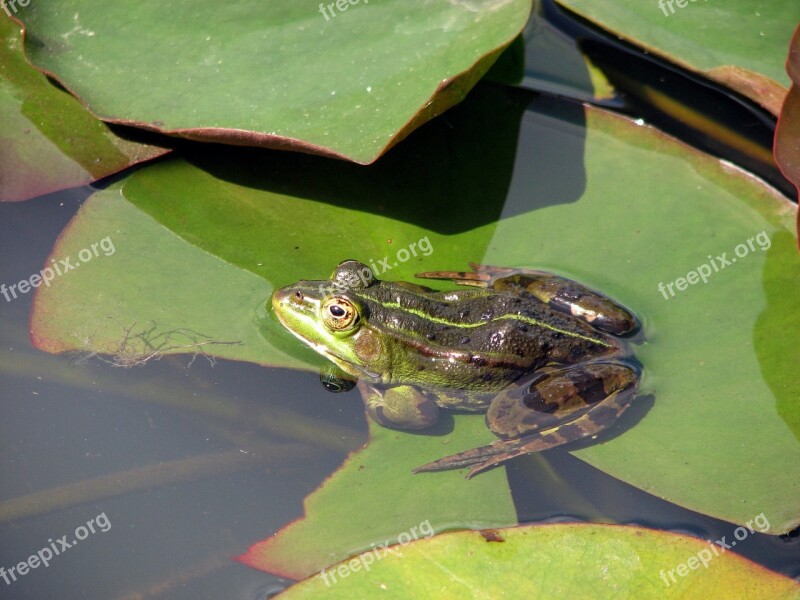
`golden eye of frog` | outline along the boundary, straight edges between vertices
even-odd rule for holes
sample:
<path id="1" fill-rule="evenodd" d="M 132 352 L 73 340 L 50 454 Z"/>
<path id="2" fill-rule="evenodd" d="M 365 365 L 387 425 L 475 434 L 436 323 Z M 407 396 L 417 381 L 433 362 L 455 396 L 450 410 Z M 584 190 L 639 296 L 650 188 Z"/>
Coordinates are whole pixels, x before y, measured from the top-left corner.
<path id="1" fill-rule="evenodd" d="M 369 416 L 383 426 L 401 429 L 423 429 L 435 424 L 440 408 L 485 412 L 487 425 L 500 439 L 494 444 L 462 452 L 419 467 L 414 472 L 472 467 L 469 476 L 520 455 L 540 451 L 593 435 L 609 426 L 629 406 L 638 384 L 639 370 L 625 362 L 628 346 L 619 336 L 635 331 L 638 322 L 630 312 L 607 297 L 576 282 L 547 272 L 472 265 L 472 272 L 428 272 L 417 277 L 447 279 L 471 288 L 441 292 L 410 283 L 379 281 L 364 264 L 350 259 L 339 264 L 328 281 L 301 281 L 276 291 L 271 299 L 274 312 L 288 330 L 357 381 Z"/>

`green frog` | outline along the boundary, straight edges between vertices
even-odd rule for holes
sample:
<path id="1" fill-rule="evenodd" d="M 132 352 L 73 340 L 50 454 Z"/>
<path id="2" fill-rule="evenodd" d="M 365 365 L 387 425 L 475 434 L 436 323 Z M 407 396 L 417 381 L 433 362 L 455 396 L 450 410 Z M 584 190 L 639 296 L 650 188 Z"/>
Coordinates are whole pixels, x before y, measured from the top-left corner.
<path id="1" fill-rule="evenodd" d="M 487 425 L 499 441 L 437 460 L 413 470 L 419 472 L 469 467 L 467 478 L 516 456 L 545 450 L 595 434 L 612 424 L 629 405 L 638 385 L 640 371 L 627 360 L 630 355 L 626 341 L 619 337 L 634 332 L 639 326 L 633 314 L 609 298 L 577 282 L 545 271 L 512 269 L 471 264 L 472 272 L 426 272 L 416 277 L 446 279 L 469 288 L 443 292 L 407 282 L 378 280 L 367 266 L 353 259 L 339 263 L 329 281 L 301 281 L 275 291 L 271 304 L 279 321 L 293 334 L 357 381 L 368 415 L 382 426 L 400 429 L 424 429 L 436 423 L 440 409 L 485 412 Z"/>

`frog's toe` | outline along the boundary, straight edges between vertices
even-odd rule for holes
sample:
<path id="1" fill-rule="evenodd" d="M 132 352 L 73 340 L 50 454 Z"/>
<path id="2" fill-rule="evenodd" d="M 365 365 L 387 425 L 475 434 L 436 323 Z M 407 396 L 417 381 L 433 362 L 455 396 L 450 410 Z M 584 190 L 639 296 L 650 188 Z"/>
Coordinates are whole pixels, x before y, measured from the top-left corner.
<path id="1" fill-rule="evenodd" d="M 489 467 L 483 467 L 483 463 L 497 464 L 517 455 L 513 453 L 518 441 L 498 441 L 493 444 L 476 448 L 442 458 L 428 463 L 412 470 L 413 473 L 442 471 L 470 467 L 474 467 L 467 476 L 468 479 L 474 474 Z"/>

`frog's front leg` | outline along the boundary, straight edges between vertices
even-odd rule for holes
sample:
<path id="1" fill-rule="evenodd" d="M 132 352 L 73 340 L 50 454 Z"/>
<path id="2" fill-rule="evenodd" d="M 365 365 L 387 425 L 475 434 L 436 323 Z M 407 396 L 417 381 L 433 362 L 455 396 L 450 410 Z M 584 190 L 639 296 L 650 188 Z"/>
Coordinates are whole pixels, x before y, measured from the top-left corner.
<path id="1" fill-rule="evenodd" d="M 357 385 L 364 401 L 366 410 L 372 419 L 383 426 L 396 429 L 425 429 L 435 424 L 438 418 L 438 407 L 431 397 L 415 387 L 409 386 L 397 386 L 389 388 L 380 389 L 360 381 Z"/>
<path id="2" fill-rule="evenodd" d="M 523 385 L 503 392 L 493 401 L 487 413 L 487 424 L 494 433 L 504 439 L 494 443 L 440 459 L 417 468 L 413 472 L 436 471 L 472 466 L 468 478 L 486 469 L 520 455 L 542 451 L 597 434 L 614 422 L 629 405 L 638 384 L 638 373 L 628 366 L 615 363 L 588 363 L 537 374 Z"/>

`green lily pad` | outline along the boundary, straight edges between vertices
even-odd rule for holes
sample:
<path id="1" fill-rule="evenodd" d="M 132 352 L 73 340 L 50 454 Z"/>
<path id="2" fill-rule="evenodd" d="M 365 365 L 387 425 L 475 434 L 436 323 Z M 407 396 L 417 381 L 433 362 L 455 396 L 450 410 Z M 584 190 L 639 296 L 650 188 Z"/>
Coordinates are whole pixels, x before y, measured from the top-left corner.
<path id="1" fill-rule="evenodd" d="M 777 115 L 790 83 L 783 68 L 783 61 L 794 30 L 800 20 L 800 4 L 792 0 L 737 0 L 733 2 L 698 2 L 694 0 L 667 0 L 648 2 L 637 0 L 556 0 L 562 5 L 600 26 L 627 40 L 686 68 L 700 73 L 745 95 Z"/>
<path id="2" fill-rule="evenodd" d="M 26 62 L 22 50 L 22 38 L 19 25 L 0 10 L 0 201 L 20 201 L 54 191 L 87 184 L 141 162 L 168 153 L 169 149 L 160 145 L 125 139 L 94 118 L 70 95 L 54 86 Z"/>
<path id="3" fill-rule="evenodd" d="M 92 0 L 63 0 L 47 3 L 32 3 L 17 13 L 27 27 L 27 52 L 33 64 L 56 77 L 100 118 L 194 139 L 289 149 L 345 158 L 361 163 L 370 163 L 417 127 L 461 100 L 524 26 L 531 8 L 530 0 L 477 0 L 470 2 L 415 3 L 404 0 L 318 2 L 314 0 L 279 1 L 249 0 L 228 4 L 205 0 L 166 5 L 154 0 L 138 1 L 135 7 Z"/>
<path id="4" fill-rule="evenodd" d="M 59 240 L 40 278 L 51 280 L 37 289 L 33 317 L 32 341 L 41 350 L 57 353 L 71 351 L 108 354 L 114 364 L 132 367 L 168 354 L 188 353 L 281 366 L 292 366 L 297 362 L 264 340 L 254 318 L 273 289 L 265 280 L 198 249 L 163 227 L 123 198 L 123 186 L 117 184 L 92 196 L 81 208 Z M 66 297 L 81 297 L 80 301 L 63 302 Z M 101 319 L 86 319 L 87 315 L 104 315 Z M 87 289 L 93 289 L 97 292 L 85 297 Z"/>
<path id="5" fill-rule="evenodd" d="M 119 230 L 132 236 L 112 257 L 98 259 L 40 289 L 31 323 L 38 344 L 53 350 L 80 349 L 79 339 L 104 352 L 119 346 L 122 325 L 155 321 L 165 331 L 192 329 L 220 342 L 242 341 L 242 347 L 209 345 L 207 352 L 264 363 L 300 366 L 299 345 L 261 310 L 270 291 L 295 280 L 324 278 L 340 259 L 387 260 L 391 269 L 378 277 L 409 280 L 415 271 L 459 268 L 469 260 L 509 266 L 530 266 L 558 271 L 612 295 L 641 316 L 645 342 L 634 349 L 645 368 L 639 401 L 601 442 L 586 441 L 575 455 L 612 475 L 674 503 L 742 525 L 763 512 L 772 524 L 769 534 L 785 533 L 800 522 L 799 388 L 795 376 L 797 312 L 780 310 L 800 287 L 800 258 L 794 249 L 794 206 L 762 182 L 653 130 L 589 107 L 570 120 L 565 106 L 542 97 L 482 85 L 463 104 L 422 130 L 371 169 L 311 156 L 213 148 L 184 160 L 167 160 L 136 172 L 116 189 L 97 196 L 84 207 L 85 226 L 65 233 L 54 255 L 60 258 Z M 387 444 L 370 459 L 382 464 L 386 484 L 407 472 L 399 450 Z M 327 556 L 365 545 L 350 523 L 324 522 L 339 533 Z M 449 473 L 411 476 L 409 485 L 421 495 L 432 494 Z M 359 515 L 361 527 L 387 520 L 384 504 L 375 498 Z M 190 263 L 167 241 L 180 238 L 214 264 Z M 459 495 L 462 512 L 447 526 L 467 525 L 482 514 L 469 508 L 476 498 Z M 421 459 L 431 454 L 422 435 L 394 434 L 399 445 L 416 444 Z M 399 261 L 399 251 L 426 237 L 432 252 Z M 440 454 L 451 454 L 486 442 L 480 437 L 453 439 Z M 476 116 L 493 105 L 497 118 L 490 131 L 475 130 Z M 507 146 L 525 148 L 525 155 L 509 182 Z M 125 208 L 101 221 L 90 214 L 92 205 L 113 203 Z M 707 283 L 674 283 L 707 263 Z M 405 517 L 385 525 L 398 533 L 410 525 Z M 143 223 L 129 203 L 149 213 L 146 231 Z M 527 98 L 527 109 L 519 122 L 520 98 Z M 519 140 L 507 130 L 517 121 Z M 321 535 L 304 539 L 310 548 Z"/>
<path id="6" fill-rule="evenodd" d="M 480 532 L 455 532 L 428 538 L 424 536 L 393 548 L 368 551 L 295 585 L 278 596 L 282 600 L 298 600 L 306 598 L 368 598 L 379 594 L 383 598 L 559 598 L 564 597 L 661 599 L 668 595 L 681 598 L 709 598 L 718 597 L 788 599 L 800 598 L 800 584 L 730 552 L 724 552 L 698 539 L 635 527 L 577 524 L 560 524 L 544 526 L 528 526 Z"/>
<path id="7" fill-rule="evenodd" d="M 363 552 L 380 545 L 387 546 L 402 542 L 413 528 L 430 529 L 430 534 L 455 527 L 482 528 L 516 525 L 516 514 L 504 470 L 493 470 L 477 489 L 457 471 L 440 473 L 425 483 L 410 471 L 430 460 L 438 459 L 454 445 L 471 444 L 480 439 L 490 444 L 495 438 L 486 428 L 482 420 L 463 415 L 453 417 L 452 430 L 441 436 L 421 436 L 390 430 L 371 422 L 369 448 L 349 457 L 339 470 L 304 501 L 305 517 L 291 523 L 269 538 L 254 545 L 237 559 L 246 565 L 288 578 L 299 579 L 356 553 Z M 452 501 L 458 497 L 458 506 Z"/>

